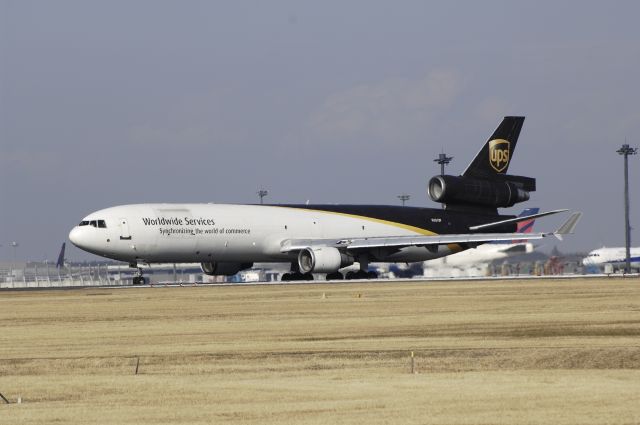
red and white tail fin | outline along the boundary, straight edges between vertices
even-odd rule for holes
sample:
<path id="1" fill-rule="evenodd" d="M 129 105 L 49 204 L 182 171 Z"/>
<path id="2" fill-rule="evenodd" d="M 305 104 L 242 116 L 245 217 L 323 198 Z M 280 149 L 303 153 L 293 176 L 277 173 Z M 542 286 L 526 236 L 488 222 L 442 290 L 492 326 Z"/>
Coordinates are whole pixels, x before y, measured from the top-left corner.
<path id="1" fill-rule="evenodd" d="M 532 219 L 517 223 L 517 228 L 516 232 L 525 234 L 532 233 L 534 224 L 536 219 Z M 527 208 L 519 215 L 520 217 L 534 215 L 539 212 L 539 208 Z M 523 243 L 527 242 L 527 240 L 515 240 L 511 243 Z"/>

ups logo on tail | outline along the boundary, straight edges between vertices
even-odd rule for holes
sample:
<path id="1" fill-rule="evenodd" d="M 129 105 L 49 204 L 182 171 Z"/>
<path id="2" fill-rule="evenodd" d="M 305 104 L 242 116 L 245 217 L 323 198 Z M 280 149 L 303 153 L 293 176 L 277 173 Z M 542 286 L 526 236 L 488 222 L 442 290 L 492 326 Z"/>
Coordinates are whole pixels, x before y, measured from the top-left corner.
<path id="1" fill-rule="evenodd" d="M 506 140 L 502 139 L 494 139 L 489 142 L 489 162 L 492 168 L 498 172 L 502 172 L 508 167 L 510 159 L 510 142 Z"/>

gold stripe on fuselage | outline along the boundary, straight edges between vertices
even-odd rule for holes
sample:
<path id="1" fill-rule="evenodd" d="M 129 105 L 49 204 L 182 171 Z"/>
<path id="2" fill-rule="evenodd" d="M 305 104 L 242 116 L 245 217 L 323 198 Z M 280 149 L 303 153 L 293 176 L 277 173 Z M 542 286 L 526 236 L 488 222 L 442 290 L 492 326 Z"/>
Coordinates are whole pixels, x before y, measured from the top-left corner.
<path id="1" fill-rule="evenodd" d="M 355 214 L 309 208 L 298 207 L 276 206 L 279 208 L 285 208 L 306 211 L 332 214 L 352 218 L 364 220 L 381 224 L 383 224 L 411 231 L 426 236 L 437 236 L 438 234 L 432 231 L 415 226 L 413 226 L 402 223 Z M 447 246 L 451 252 L 463 251 L 462 247 L 458 244 L 448 244 Z"/>

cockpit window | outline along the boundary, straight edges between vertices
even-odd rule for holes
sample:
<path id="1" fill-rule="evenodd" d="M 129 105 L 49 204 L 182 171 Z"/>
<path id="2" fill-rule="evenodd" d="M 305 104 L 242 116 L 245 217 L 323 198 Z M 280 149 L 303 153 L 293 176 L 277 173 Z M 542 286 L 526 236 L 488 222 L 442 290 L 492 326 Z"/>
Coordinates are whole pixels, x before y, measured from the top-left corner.
<path id="1" fill-rule="evenodd" d="M 105 220 L 95 220 L 87 221 L 89 220 L 85 220 L 80 222 L 79 226 L 85 226 L 89 225 L 96 228 L 107 228 Z"/>

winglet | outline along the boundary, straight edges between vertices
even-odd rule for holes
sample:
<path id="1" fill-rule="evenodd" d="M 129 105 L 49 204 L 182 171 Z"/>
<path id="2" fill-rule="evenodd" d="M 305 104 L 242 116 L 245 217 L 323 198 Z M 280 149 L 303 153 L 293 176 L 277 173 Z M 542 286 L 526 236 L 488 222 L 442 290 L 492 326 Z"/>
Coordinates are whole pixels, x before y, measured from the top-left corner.
<path id="1" fill-rule="evenodd" d="M 553 234 L 560 240 L 563 240 L 563 236 L 569 234 L 573 234 L 576 226 L 582 215 L 582 212 L 576 212 L 569 217 Z"/>

